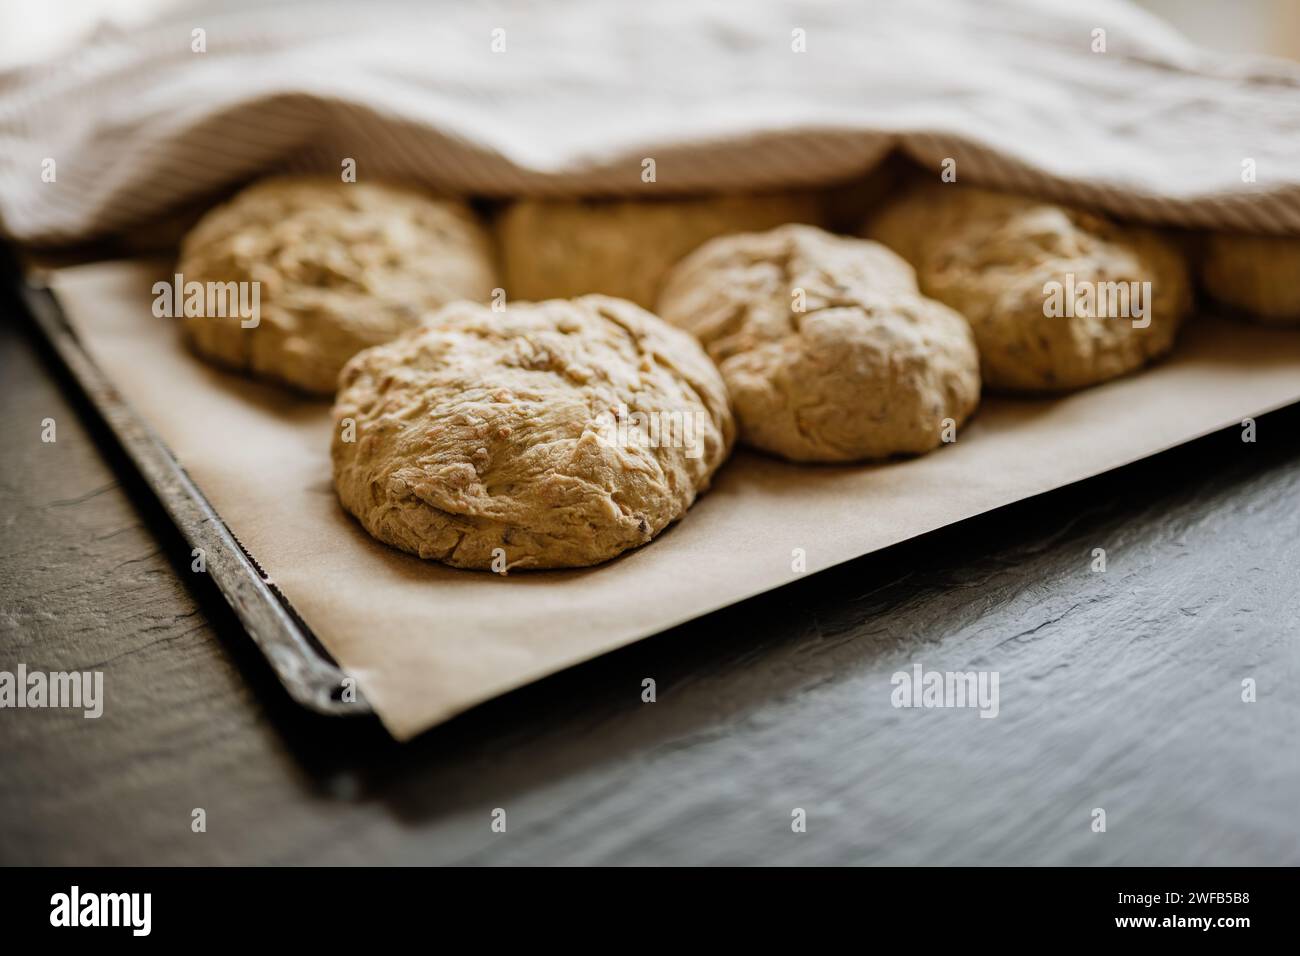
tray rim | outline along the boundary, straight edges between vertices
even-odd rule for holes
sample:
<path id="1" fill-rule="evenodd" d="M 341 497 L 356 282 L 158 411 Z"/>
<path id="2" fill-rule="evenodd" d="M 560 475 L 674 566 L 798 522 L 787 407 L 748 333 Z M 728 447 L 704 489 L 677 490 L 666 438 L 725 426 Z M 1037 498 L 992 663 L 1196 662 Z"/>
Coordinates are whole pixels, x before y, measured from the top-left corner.
<path id="1" fill-rule="evenodd" d="M 41 278 L 38 270 L 26 271 L 6 255 L 5 281 L 15 292 L 18 305 L 32 327 L 49 346 L 185 540 L 205 553 L 206 571 L 291 698 L 302 707 L 326 716 L 370 715 L 374 713 L 357 680 L 338 665 L 217 512 L 161 437 L 141 418 L 85 350 L 53 290 Z"/>

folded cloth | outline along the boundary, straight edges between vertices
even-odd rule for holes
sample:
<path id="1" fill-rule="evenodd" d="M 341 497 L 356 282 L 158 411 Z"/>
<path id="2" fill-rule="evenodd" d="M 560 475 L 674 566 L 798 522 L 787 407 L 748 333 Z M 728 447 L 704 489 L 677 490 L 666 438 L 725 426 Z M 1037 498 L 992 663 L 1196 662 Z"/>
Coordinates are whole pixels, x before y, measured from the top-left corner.
<path id="1" fill-rule="evenodd" d="M 1264 58 L 1230 58 L 1197 49 L 1166 25 L 1122 0 L 1067 5 L 1045 0 L 929 0 L 837 4 L 810 0 L 712 5 L 689 0 L 613 4 L 601 0 L 491 3 L 297 2 L 267 8 L 177 9 L 143 29 L 99 33 L 72 55 L 0 75 L 0 226 L 16 241 L 49 245 L 85 240 L 141 226 L 267 171 L 339 171 L 350 158 L 359 177 L 404 179 L 454 194 L 662 194 L 822 183 L 864 173 L 895 147 L 933 169 L 954 158 L 959 180 L 1094 205 L 1123 217 L 1173 225 L 1300 235 L 1300 65 Z"/>

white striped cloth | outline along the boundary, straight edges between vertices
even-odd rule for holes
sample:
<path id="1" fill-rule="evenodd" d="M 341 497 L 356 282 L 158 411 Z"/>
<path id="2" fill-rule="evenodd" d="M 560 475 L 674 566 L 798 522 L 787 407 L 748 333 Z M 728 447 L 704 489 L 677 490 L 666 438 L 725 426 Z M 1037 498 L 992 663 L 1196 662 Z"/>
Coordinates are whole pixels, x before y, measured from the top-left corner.
<path id="1" fill-rule="evenodd" d="M 1161 22 L 1120 0 L 1065 5 L 1051 0 L 924 0 L 705 4 L 697 0 L 518 2 L 485 3 L 305 2 L 174 11 L 144 29 L 99 34 L 71 57 L 0 75 L 0 220 L 7 235 L 27 243 L 62 244 L 134 229 L 265 172 L 338 170 L 344 158 L 356 159 L 359 178 L 405 178 L 448 193 L 497 197 L 530 194 L 658 194 L 820 183 L 863 173 L 895 147 L 931 168 L 953 157 L 961 180 L 1094 205 L 1120 216 L 1159 223 L 1300 235 L 1300 66 L 1282 60 L 1230 58 L 1196 49 Z M 641 181 L 645 158 L 656 160 L 656 183 Z M 206 53 L 192 50 L 195 29 L 204 30 Z M 55 160 L 55 182 L 41 179 L 46 159 Z M 1243 182 L 1243 164 L 1253 164 L 1257 182 Z"/>

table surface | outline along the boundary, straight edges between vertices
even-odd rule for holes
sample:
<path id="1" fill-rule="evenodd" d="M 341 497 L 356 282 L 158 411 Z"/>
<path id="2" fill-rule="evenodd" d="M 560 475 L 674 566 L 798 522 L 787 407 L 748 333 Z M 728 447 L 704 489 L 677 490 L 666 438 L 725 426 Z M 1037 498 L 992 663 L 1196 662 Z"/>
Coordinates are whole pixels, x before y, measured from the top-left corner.
<path id="1" fill-rule="evenodd" d="M 50 864 L 378 863 L 611 864 L 1300 864 L 1300 406 L 1261 417 L 1254 444 L 1234 429 L 808 578 L 500 698 L 401 746 L 370 718 L 320 718 L 296 708 L 204 576 L 189 573 L 189 550 L 44 348 L 7 303 L 0 318 L 0 390 L 4 435 L 0 480 L 0 670 L 103 670 L 107 702 L 98 721 L 58 709 L 0 710 L 0 862 Z M 891 676 L 920 662 L 925 669 L 998 673 L 1001 712 L 992 720 L 970 709 L 894 709 Z M 57 442 L 40 441 L 42 419 L 56 419 Z M 657 701 L 641 700 L 643 678 L 656 679 Z M 1093 832 L 1094 808 L 1106 810 L 1106 832 Z M 191 830 L 194 809 L 205 810 L 206 832 Z M 1106 549 L 1106 571 L 1094 571 L 1093 549 Z M 791 828 L 796 807 L 806 813 L 806 833 Z M 1257 700 L 1243 701 L 1244 679 L 1255 681 Z M 492 830 L 495 810 L 505 810 L 505 833 Z"/>

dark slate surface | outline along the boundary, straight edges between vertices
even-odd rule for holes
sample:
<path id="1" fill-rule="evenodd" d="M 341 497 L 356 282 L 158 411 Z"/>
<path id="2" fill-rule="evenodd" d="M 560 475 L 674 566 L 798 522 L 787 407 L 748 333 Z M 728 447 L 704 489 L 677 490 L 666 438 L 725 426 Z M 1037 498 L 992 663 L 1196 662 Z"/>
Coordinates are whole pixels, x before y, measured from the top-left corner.
<path id="1" fill-rule="evenodd" d="M 4 440 L 0 476 L 0 668 L 103 669 L 108 703 L 98 722 L 57 710 L 0 710 L 0 863 L 1064 863 L 1097 864 L 1300 863 L 1300 407 L 1263 417 L 1253 446 L 1232 430 L 1142 463 L 894 548 L 703 619 L 486 705 L 404 747 L 390 742 L 373 721 L 317 718 L 294 707 L 231 616 L 188 568 L 188 551 L 98 432 L 82 423 L 78 401 L 9 312 L 0 332 Z M 973 710 L 893 709 L 890 675 L 919 661 L 926 669 L 998 671 L 1000 716 L 981 720 Z M 40 442 L 40 419 L 57 419 L 58 442 Z M 656 678 L 658 702 L 641 702 L 641 680 Z M 807 810 L 807 833 L 791 832 L 792 808 Z M 207 833 L 190 832 L 194 807 L 206 809 Z M 1242 679 L 1257 681 L 1258 702 L 1241 702 Z M 507 833 L 490 832 L 491 812 L 506 809 Z M 1092 550 L 1107 549 L 1107 572 L 1092 571 Z M 1107 810 L 1106 833 L 1090 829 L 1095 807 Z"/>

